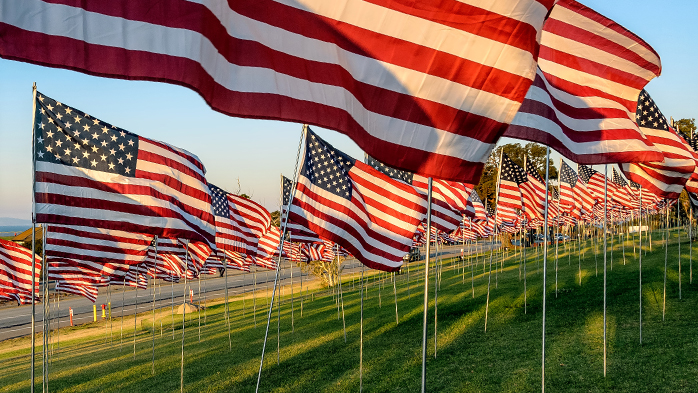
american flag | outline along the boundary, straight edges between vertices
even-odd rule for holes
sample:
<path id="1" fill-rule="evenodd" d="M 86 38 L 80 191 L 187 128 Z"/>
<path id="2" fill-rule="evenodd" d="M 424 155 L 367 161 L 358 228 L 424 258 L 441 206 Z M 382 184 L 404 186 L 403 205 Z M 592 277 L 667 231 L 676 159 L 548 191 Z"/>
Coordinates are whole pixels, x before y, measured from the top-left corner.
<path id="1" fill-rule="evenodd" d="M 289 259 L 294 262 L 308 262 L 308 257 L 306 252 L 302 248 L 307 247 L 307 243 L 291 243 L 290 250 L 290 255 Z"/>
<path id="2" fill-rule="evenodd" d="M 575 195 L 575 191 L 578 180 L 577 173 L 563 160 L 561 164 L 559 188 L 560 188 L 560 203 L 563 211 L 578 219 L 581 218 L 582 201 L 578 195 Z"/>
<path id="3" fill-rule="evenodd" d="M 271 0 L 242 0 L 233 2 L 168 0 L 155 7 L 146 2 L 115 1 L 62 4 L 39 0 L 17 1 L 0 1 L 0 57 L 80 71 L 90 74 L 124 79 L 159 81 L 188 87 L 198 92 L 213 109 L 234 116 L 304 122 L 346 133 L 366 152 L 392 166 L 433 177 L 476 183 L 491 149 L 513 117 L 533 80 L 539 45 L 537 39 L 553 0 L 475 0 L 468 2 L 444 2 L 416 3 L 352 0 L 333 1 L 307 0 L 302 3 Z"/>
<path id="4" fill-rule="evenodd" d="M 500 207 L 508 207 L 514 209 L 522 209 L 522 197 L 519 185 L 527 181 L 527 175 L 523 168 L 522 168 L 511 160 L 506 154 L 502 154 L 501 171 L 499 179 L 499 192 L 497 206 Z"/>
<path id="5" fill-rule="evenodd" d="M 622 206 L 622 207 L 630 209 L 634 207 L 634 198 L 633 193 L 628 184 L 622 176 L 613 168 L 612 182 L 614 183 L 614 191 L 612 197 L 614 201 Z"/>
<path id="6" fill-rule="evenodd" d="M 635 106 L 640 92 L 649 81 L 661 73 L 661 62 L 656 52 L 644 41 L 612 20 L 573 0 L 559 0 L 555 5 L 545 23 L 541 38 L 541 48 L 536 78 L 505 136 L 528 140 L 548 145 L 575 162 L 588 164 L 661 161 L 661 152 L 640 131 L 635 123 Z"/>
<path id="7" fill-rule="evenodd" d="M 525 215 L 528 220 L 540 219 L 544 219 L 545 203 L 545 183 L 538 172 L 537 168 L 529 161 L 525 162 L 526 181 L 520 184 L 519 186 L 522 196 L 522 201 L 525 209 L 524 210 Z"/>
<path id="8" fill-rule="evenodd" d="M 280 229 L 272 225 L 269 230 L 260 238 L 255 261 L 257 265 L 262 267 L 275 270 L 277 265 L 277 258 L 279 255 L 280 240 L 281 236 Z"/>
<path id="9" fill-rule="evenodd" d="M 212 207 L 215 218 L 216 230 L 215 243 L 218 250 L 229 250 L 243 252 L 246 250 L 244 239 L 242 234 L 231 217 L 230 206 L 228 199 L 229 193 L 210 183 L 208 184 L 212 200 Z"/>
<path id="10" fill-rule="evenodd" d="M 257 249 L 259 240 L 266 232 L 269 228 L 271 223 L 271 217 L 269 212 L 259 204 L 245 197 L 231 194 L 226 194 L 228 202 L 230 217 L 234 227 L 239 231 L 245 249 L 239 251 L 254 257 L 257 253 Z"/>
<path id="11" fill-rule="evenodd" d="M 623 164 L 622 169 L 628 178 L 642 185 L 643 188 L 661 197 L 672 199 L 676 199 L 695 170 L 696 162 L 692 151 L 687 142 L 670 127 L 666 119 L 648 93 L 643 90 L 637 103 L 637 120 L 641 130 L 663 153 L 663 159 L 659 159 L 649 163 L 641 164 Z"/>
<path id="12" fill-rule="evenodd" d="M 36 167 L 35 178 L 36 221 L 50 224 L 79 225 L 207 242 L 213 244 L 215 240 L 215 223 L 203 164 L 193 154 L 163 143 L 144 138 L 109 124 L 36 92 L 36 108 L 34 128 L 34 143 Z"/>
<path id="13" fill-rule="evenodd" d="M 282 175 L 282 207 L 281 222 L 283 226 L 284 220 L 287 220 L 287 227 L 286 232 L 292 240 L 292 241 L 306 243 L 312 243 L 322 241 L 319 236 L 302 225 L 287 219 L 287 209 L 294 187 L 294 182 Z"/>
<path id="14" fill-rule="evenodd" d="M 85 297 L 89 300 L 94 303 L 97 299 L 98 295 L 98 288 L 96 285 L 86 284 L 82 284 L 72 281 L 67 281 L 53 278 L 56 280 L 55 286 L 55 290 L 59 292 L 69 293 Z"/>
<path id="15" fill-rule="evenodd" d="M 467 209 L 466 210 L 465 215 L 472 219 L 485 220 L 486 218 L 486 211 L 477 191 L 473 190 L 468 199 Z"/>
<path id="16" fill-rule="evenodd" d="M 442 231 L 449 232 L 457 228 L 462 219 L 462 216 L 467 209 L 467 200 L 470 193 L 473 189 L 472 186 L 461 183 L 451 182 L 436 179 L 432 179 L 432 225 Z M 426 204 L 428 191 L 428 178 L 423 176 L 390 167 L 367 155 L 366 163 L 375 169 L 389 176 L 394 179 L 401 181 L 414 187 L 423 197 Z"/>
<path id="17" fill-rule="evenodd" d="M 117 280 L 123 281 L 126 274 L 126 270 L 119 276 L 115 275 L 111 276 L 104 276 L 100 274 L 100 269 L 90 265 L 82 265 L 72 264 L 60 259 L 52 260 L 47 258 L 48 279 L 56 282 L 57 289 L 66 292 L 83 296 L 94 302 L 98 294 L 98 288 L 104 286 L 110 282 Z M 125 269 L 128 270 L 128 265 Z"/>
<path id="18" fill-rule="evenodd" d="M 20 305 L 32 301 L 32 277 L 31 273 L 32 261 L 32 251 L 10 241 L 0 239 L 0 297 L 8 300 L 12 299 L 17 301 Z M 37 255 L 35 258 L 35 284 L 34 289 L 35 295 L 39 293 L 39 289 L 41 266 L 41 258 Z"/>
<path id="19" fill-rule="evenodd" d="M 604 183 L 605 182 L 604 177 L 602 174 L 590 167 L 582 164 L 578 164 L 579 177 L 586 185 L 588 190 L 597 203 L 604 203 L 604 192 L 605 188 Z"/>
<path id="20" fill-rule="evenodd" d="M 146 261 L 153 241 L 153 236 L 116 230 L 111 230 L 82 226 L 51 225 L 46 227 L 46 240 L 45 251 L 46 259 L 50 262 L 57 262 L 88 270 L 92 274 L 110 276 L 124 276 L 129 269 L 130 265 L 140 264 Z M 49 263 L 49 269 L 53 268 L 53 264 Z"/>
<path id="21" fill-rule="evenodd" d="M 402 264 L 402 258 L 410 249 L 416 228 L 425 217 L 426 205 L 422 196 L 413 187 L 393 179 L 369 166 L 346 155 L 321 139 L 308 128 L 306 138 L 305 151 L 299 175 L 296 194 L 290 208 L 290 219 L 318 234 L 321 238 L 338 243 L 368 267 L 388 271 L 397 271 Z"/>

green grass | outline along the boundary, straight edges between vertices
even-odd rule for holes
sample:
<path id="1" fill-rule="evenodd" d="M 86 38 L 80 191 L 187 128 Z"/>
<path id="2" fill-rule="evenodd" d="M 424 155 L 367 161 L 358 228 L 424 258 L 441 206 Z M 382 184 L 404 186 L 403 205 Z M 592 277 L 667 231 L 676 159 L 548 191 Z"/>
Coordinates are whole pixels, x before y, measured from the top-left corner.
<path id="1" fill-rule="evenodd" d="M 688 241 L 682 234 L 682 300 L 678 300 L 678 272 L 676 230 L 670 248 L 665 321 L 662 321 L 664 254 L 660 231 L 653 234 L 653 250 L 643 257 L 643 345 L 639 344 L 638 266 L 630 239 L 625 243 L 626 266 L 618 243 L 613 254 L 613 270 L 608 269 L 608 352 L 607 377 L 603 376 L 603 255 L 599 244 L 598 275 L 591 241 L 586 243 L 580 287 L 576 250 L 568 261 L 567 246 L 561 246 L 558 267 L 558 294 L 556 299 L 554 247 L 549 251 L 546 323 L 546 387 L 547 391 L 586 392 L 694 392 L 698 390 L 697 339 L 698 315 L 698 283 L 689 284 Z M 541 374 L 542 269 L 536 252 L 529 249 L 527 267 L 528 307 L 524 313 L 523 279 L 519 280 L 519 259 L 509 252 L 503 271 L 492 275 L 487 331 L 484 331 L 488 275 L 483 273 L 482 256 L 475 275 L 475 299 L 472 295 L 470 269 L 466 269 L 465 284 L 461 273 L 445 260 L 438 298 L 438 356 L 434 359 L 434 274 L 429 283 L 430 299 L 427 370 L 427 390 L 434 392 L 540 392 Z M 330 292 L 317 292 L 313 300 L 306 296 L 301 317 L 297 292 L 294 304 L 294 329 L 292 333 L 290 295 L 286 289 L 281 312 L 280 362 L 277 366 L 276 309 L 273 314 L 260 390 L 266 392 L 342 392 L 359 390 L 359 323 L 360 303 L 358 279 L 354 290 L 349 277 L 343 283 L 347 339 L 344 343 L 341 315 Z M 160 316 L 165 330 L 161 338 L 158 318 L 156 326 L 155 375 L 151 375 L 151 322 L 147 313 L 137 333 L 136 355 L 133 359 L 133 317 L 124 320 L 124 343 L 120 345 L 120 318 L 114 321 L 113 342 L 106 342 L 103 322 L 82 327 L 84 337 L 68 341 L 61 339 L 60 353 L 54 350 L 50 372 L 49 390 L 72 392 L 103 391 L 179 391 L 182 316 L 175 316 L 175 336 L 173 340 L 169 310 Z M 422 262 L 410 265 L 410 298 L 405 273 L 397 276 L 399 322 L 396 326 L 392 284 L 388 276 L 379 295 L 378 282 L 371 277 L 364 303 L 363 389 L 372 392 L 415 392 L 420 388 L 423 286 Z M 253 322 L 249 297 L 243 318 L 241 300 L 232 301 L 231 327 L 232 349 L 230 351 L 222 304 L 209 308 L 198 342 L 198 315 L 190 315 L 186 326 L 184 382 L 186 391 L 251 392 L 255 388 L 266 319 L 265 298 L 257 299 L 257 327 Z M 0 344 L 0 391 L 27 391 L 29 383 L 28 349 L 7 350 L 7 346 L 27 344 L 25 339 Z M 37 387 L 41 387 L 41 350 L 38 346 Z"/>

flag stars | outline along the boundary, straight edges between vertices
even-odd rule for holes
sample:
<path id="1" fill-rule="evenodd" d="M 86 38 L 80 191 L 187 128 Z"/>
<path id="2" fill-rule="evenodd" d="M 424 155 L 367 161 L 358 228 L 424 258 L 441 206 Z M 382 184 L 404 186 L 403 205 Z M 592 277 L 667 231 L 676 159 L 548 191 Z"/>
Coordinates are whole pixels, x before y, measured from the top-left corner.
<path id="1" fill-rule="evenodd" d="M 40 136 L 41 137 L 37 138 L 37 143 L 42 144 L 43 144 L 43 138 Z"/>

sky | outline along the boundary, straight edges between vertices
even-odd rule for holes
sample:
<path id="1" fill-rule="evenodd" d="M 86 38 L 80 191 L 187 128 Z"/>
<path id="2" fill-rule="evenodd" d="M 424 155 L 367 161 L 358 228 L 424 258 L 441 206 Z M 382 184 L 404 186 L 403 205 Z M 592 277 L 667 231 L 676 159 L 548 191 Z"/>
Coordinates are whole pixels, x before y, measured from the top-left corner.
<path id="1" fill-rule="evenodd" d="M 278 210 L 279 200 L 280 174 L 292 176 L 302 129 L 302 124 L 277 121 L 245 119 L 230 117 L 211 110 L 195 92 L 186 88 L 162 83 L 118 80 L 90 76 L 75 72 L 0 59 L 0 216 L 30 220 L 31 216 L 31 137 L 32 83 L 36 82 L 40 92 L 102 120 L 148 138 L 159 140 L 187 150 L 197 155 L 206 167 L 208 181 L 231 192 L 245 193 L 271 211 Z M 580 2 L 614 20 L 647 41 L 661 55 L 663 74 L 649 83 L 646 89 L 665 115 L 677 119 L 698 117 L 698 52 L 696 42 L 698 27 L 694 16 L 698 14 L 698 0 L 581 0 Z M 318 134 L 339 149 L 360 160 L 363 156 L 362 150 L 347 137 L 334 131 L 314 128 Z M 557 167 L 560 156 L 554 152 L 552 156 Z M 499 143 L 519 142 L 504 137 Z"/>

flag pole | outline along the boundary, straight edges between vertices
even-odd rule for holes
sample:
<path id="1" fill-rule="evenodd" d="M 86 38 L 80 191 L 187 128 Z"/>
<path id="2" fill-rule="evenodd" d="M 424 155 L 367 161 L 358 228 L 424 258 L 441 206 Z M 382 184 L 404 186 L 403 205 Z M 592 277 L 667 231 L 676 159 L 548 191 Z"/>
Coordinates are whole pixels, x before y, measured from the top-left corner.
<path id="1" fill-rule="evenodd" d="M 558 298 L 558 259 L 559 253 L 558 255 L 559 241 L 559 234 L 553 233 L 556 239 L 555 244 L 555 297 Z M 560 202 L 561 197 L 560 192 L 560 179 L 561 169 L 558 173 L 558 189 L 557 212 L 557 216 L 555 221 L 556 223 L 556 230 L 560 229 L 559 228 L 559 218 L 561 217 Z M 560 158 L 560 169 L 562 166 L 562 158 Z"/>
<path id="2" fill-rule="evenodd" d="M 189 242 L 187 239 L 186 243 L 185 256 L 185 264 L 184 285 L 183 302 L 183 306 L 182 330 L 181 353 L 180 383 L 180 392 L 183 393 L 183 388 L 184 378 L 183 374 L 184 370 L 184 350 L 185 328 L 186 302 L 187 279 L 188 267 L 188 258 Z"/>
<path id="3" fill-rule="evenodd" d="M 424 295 L 423 310 L 423 324 L 422 347 L 422 364 L 421 393 L 425 393 L 426 389 L 426 376 L 427 334 L 428 292 L 429 270 L 430 255 L 431 227 L 431 209 L 432 187 L 432 178 L 428 177 L 427 210 L 426 245 L 425 270 Z"/>
<path id="4" fill-rule="evenodd" d="M 345 316 L 343 298 L 343 292 L 341 274 L 341 262 L 339 252 L 339 245 L 335 243 L 337 248 L 337 253 L 336 255 L 337 259 L 339 288 L 340 294 L 340 298 L 342 314 L 343 330 L 345 344 L 346 342 L 346 329 Z M 397 309 L 397 303 L 396 305 L 396 311 Z M 302 278 L 302 271 L 301 276 Z"/>
<path id="5" fill-rule="evenodd" d="M 607 371 L 607 317 L 606 313 L 607 309 L 607 290 L 606 292 L 607 284 L 607 220 L 608 210 L 607 212 L 608 204 L 608 172 L 607 174 L 608 164 L 605 164 L 604 181 L 604 255 L 603 278 L 603 356 L 603 369 L 604 377 L 606 377 Z"/>
<path id="6" fill-rule="evenodd" d="M 139 266 L 137 263 L 136 268 L 136 277 L 135 281 L 136 295 L 136 299 L 134 313 L 134 321 L 133 344 L 133 358 L 135 361 L 136 351 L 136 343 L 137 321 L 137 316 L 138 298 L 139 274 Z"/>
<path id="7" fill-rule="evenodd" d="M 44 392 L 48 392 L 48 380 L 49 368 L 48 357 L 49 353 L 48 348 L 49 341 L 48 336 L 50 332 L 50 319 L 49 312 L 50 314 L 49 303 L 48 276 L 48 268 L 44 262 L 43 270 L 41 268 L 41 274 L 43 277 L 43 325 L 43 335 L 42 333 L 43 345 L 42 351 L 43 353 L 43 375 L 42 379 Z M 42 247 L 42 261 L 45 261 L 45 248 L 46 242 L 45 231 L 45 227 L 42 223 L 41 227 Z"/>
<path id="8" fill-rule="evenodd" d="M 640 345 L 642 345 L 642 223 L 641 219 L 642 215 L 642 186 L 640 186 L 639 191 L 640 214 L 640 218 L 638 227 L 639 231 L 639 294 L 639 333 Z"/>
<path id="9" fill-rule="evenodd" d="M 227 255 L 223 251 L 223 261 L 225 276 L 225 316 L 227 324 L 228 335 L 229 341 L 229 351 L 232 351 L 232 346 L 230 326 L 229 309 L 229 302 L 228 279 L 228 270 Z"/>
<path id="10" fill-rule="evenodd" d="M 301 152 L 303 141 L 306 137 L 308 125 L 303 125 L 303 129 L 301 135 L 297 152 L 296 164 L 294 171 L 293 187 L 288 201 L 287 210 L 287 216 L 286 220 L 283 220 L 283 206 L 280 212 L 280 225 L 282 225 L 279 248 L 279 255 L 276 272 L 270 307 L 269 309 L 260 363 L 257 382 L 255 392 L 258 393 L 260 383 L 267 340 L 271 316 L 273 309 L 274 301 L 279 278 L 279 274 L 281 262 L 281 258 L 283 251 L 283 246 L 287 229 L 288 215 L 290 212 L 290 206 L 295 195 L 298 170 L 298 163 Z M 283 200 L 283 176 L 281 179 L 281 200 Z M 277 349 L 278 347 L 278 340 L 280 340 L 278 333 L 277 334 Z M 280 355 L 277 350 L 277 360 Z M 277 333 L 278 331 L 278 323 L 277 325 Z"/>
<path id="11" fill-rule="evenodd" d="M 683 299 L 682 298 L 682 290 L 681 259 L 681 234 L 680 207 L 680 197 L 677 201 L 677 227 L 678 249 L 678 271 L 679 293 L 679 300 Z"/>
<path id="12" fill-rule="evenodd" d="M 157 260 L 158 256 L 157 243 L 158 236 L 155 235 L 153 243 L 154 243 L 155 259 L 154 263 L 153 276 L 153 293 L 152 316 L 153 321 L 152 342 L 152 360 L 151 375 L 154 375 L 155 346 L 155 303 L 156 299 L 154 282 L 157 276 Z"/>
<path id="13" fill-rule="evenodd" d="M 495 238 L 497 233 L 498 224 L 497 226 L 498 214 L 498 203 L 499 191 L 501 179 L 501 169 L 503 158 L 504 148 L 502 148 L 499 163 L 497 177 L 495 200 L 495 207 L 494 228 L 492 236 L 490 252 L 490 266 L 488 278 L 488 282 L 486 302 L 485 318 L 484 331 L 487 331 L 488 316 L 489 306 L 490 292 L 491 280 L 492 264 L 495 245 Z M 496 265 L 495 263 L 495 274 L 497 282 L 498 285 L 498 279 Z M 483 260 L 483 271 L 485 268 Z"/>
<path id="14" fill-rule="evenodd" d="M 440 273 L 439 272 L 439 250 L 440 252 L 438 237 L 436 235 L 435 240 L 436 255 L 435 257 L 436 261 L 435 262 L 435 284 L 434 288 L 435 296 L 435 314 L 434 319 L 435 323 L 434 342 L 434 357 L 436 360 L 437 354 L 437 331 L 438 331 L 437 327 L 438 303 L 438 289 L 440 284 L 439 277 Z"/>
<path id="15" fill-rule="evenodd" d="M 363 308 L 364 300 L 364 266 L 362 262 L 361 279 L 361 297 L 360 295 L 361 300 L 360 305 L 361 305 L 360 310 L 360 387 L 359 392 L 362 393 L 363 381 L 363 314 L 364 306 Z M 429 185 L 431 185 L 431 179 L 430 177 Z"/>
<path id="16" fill-rule="evenodd" d="M 475 298 L 474 283 L 474 266 L 472 263 L 472 257 L 471 259 L 472 253 L 472 249 L 469 248 L 469 259 L 471 270 L 471 284 L 472 296 L 473 300 Z M 469 226 L 472 233 L 472 220 L 473 219 L 469 218 Z M 477 264 L 477 255 L 475 260 Z M 472 239 L 471 241 L 471 248 L 472 246 Z"/>
<path id="17" fill-rule="evenodd" d="M 666 303 L 666 295 L 667 273 L 668 247 L 669 237 L 669 204 L 667 199 L 665 199 L 666 222 L 665 231 L 665 252 L 664 275 L 663 301 L 662 319 L 663 323 L 665 319 Z"/>
<path id="18" fill-rule="evenodd" d="M 30 371 L 31 377 L 30 392 L 34 393 L 35 387 L 35 299 L 36 295 L 35 290 L 36 259 L 35 250 L 35 233 L 36 219 L 35 198 L 36 180 L 35 176 L 36 166 L 35 135 L 36 109 L 36 102 L 37 92 L 36 83 L 34 81 L 32 91 L 33 96 L 32 123 L 32 138 L 31 142 L 32 150 L 32 247 L 31 290 L 31 334 L 32 338 L 31 343 L 31 360 Z"/>
<path id="19" fill-rule="evenodd" d="M 543 255 L 543 291 L 542 338 L 542 361 L 541 368 L 542 382 L 541 387 L 543 393 L 545 392 L 545 333 L 546 312 L 547 274 L 547 249 L 548 227 L 548 208 L 549 202 L 548 198 L 549 194 L 548 190 L 549 180 L 549 165 L 550 147 L 546 145 L 545 180 L 545 200 L 544 223 Z"/>

